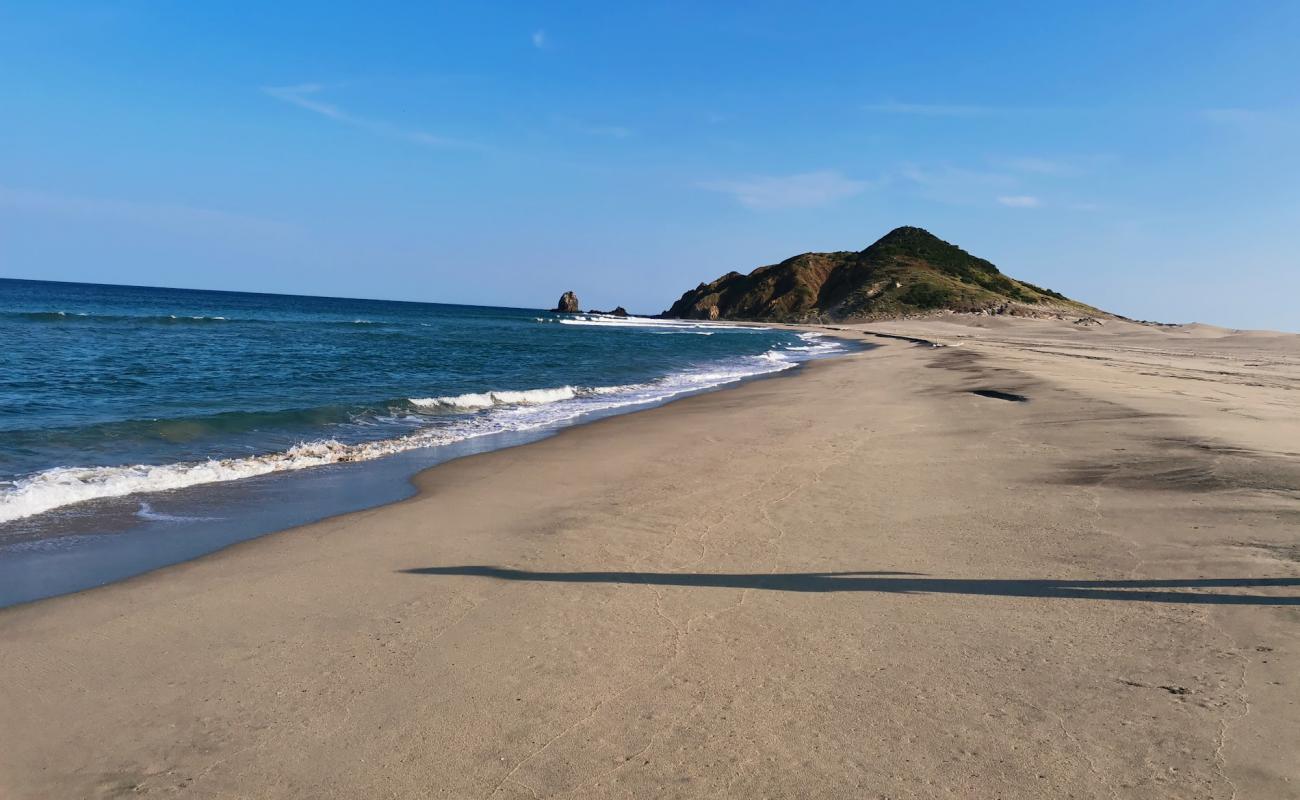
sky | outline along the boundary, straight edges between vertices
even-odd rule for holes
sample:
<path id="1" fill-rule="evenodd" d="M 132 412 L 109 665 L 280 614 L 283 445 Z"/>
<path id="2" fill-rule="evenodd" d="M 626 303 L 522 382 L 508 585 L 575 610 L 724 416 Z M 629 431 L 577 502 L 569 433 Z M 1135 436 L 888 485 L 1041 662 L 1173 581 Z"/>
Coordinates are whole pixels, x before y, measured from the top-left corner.
<path id="1" fill-rule="evenodd" d="M 1131 318 L 1300 331 L 1300 2 L 1180 2 L 638 3 L 20 2 L 0 0 L 0 276 L 529 307 L 551 306 L 569 288 L 588 306 L 657 313 L 697 283 L 809 251 L 859 250 L 900 224 L 921 226 L 1019 277 Z"/>

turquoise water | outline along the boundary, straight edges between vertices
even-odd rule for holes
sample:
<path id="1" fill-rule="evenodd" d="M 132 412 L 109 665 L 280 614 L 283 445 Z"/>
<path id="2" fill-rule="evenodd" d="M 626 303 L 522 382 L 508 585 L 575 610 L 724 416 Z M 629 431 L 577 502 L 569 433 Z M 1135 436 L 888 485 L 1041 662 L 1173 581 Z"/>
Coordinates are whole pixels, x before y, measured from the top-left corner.
<path id="1" fill-rule="evenodd" d="M 535 310 L 7 280 L 0 280 L 0 340 L 5 343 L 0 371 L 0 546 L 15 536 L 27 543 L 72 522 L 83 533 L 114 513 L 130 508 L 140 520 L 202 521 L 200 516 L 156 511 L 182 495 L 190 506 L 205 504 L 202 488 L 235 487 L 243 481 L 387 459 L 405 453 L 459 452 L 513 441 L 597 415 L 640 407 L 749 377 L 782 371 L 808 359 L 840 352 L 844 346 L 830 339 L 763 327 L 557 314 Z"/>

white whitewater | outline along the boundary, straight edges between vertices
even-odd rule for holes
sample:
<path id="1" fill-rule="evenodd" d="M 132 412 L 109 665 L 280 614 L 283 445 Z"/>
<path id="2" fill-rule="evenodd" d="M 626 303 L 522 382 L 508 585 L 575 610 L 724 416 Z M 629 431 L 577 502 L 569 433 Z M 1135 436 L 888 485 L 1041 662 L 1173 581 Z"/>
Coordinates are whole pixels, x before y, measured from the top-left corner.
<path id="1" fill-rule="evenodd" d="M 706 390 L 748 378 L 793 368 L 802 362 L 843 351 L 843 345 L 814 333 L 799 334 L 804 344 L 736 359 L 732 362 L 674 374 L 647 383 L 604 387 L 560 387 L 495 391 L 409 400 L 416 408 L 445 408 L 449 413 L 439 425 L 390 439 L 350 444 L 327 439 L 301 443 L 285 451 L 254 456 L 168 464 L 88 467 L 55 467 L 21 479 L 0 490 L 0 522 L 16 520 L 84 501 L 184 488 L 334 464 L 371 460 L 418 448 L 434 447 L 494 434 L 554 428 L 590 414 L 660 402 L 682 394 Z"/>

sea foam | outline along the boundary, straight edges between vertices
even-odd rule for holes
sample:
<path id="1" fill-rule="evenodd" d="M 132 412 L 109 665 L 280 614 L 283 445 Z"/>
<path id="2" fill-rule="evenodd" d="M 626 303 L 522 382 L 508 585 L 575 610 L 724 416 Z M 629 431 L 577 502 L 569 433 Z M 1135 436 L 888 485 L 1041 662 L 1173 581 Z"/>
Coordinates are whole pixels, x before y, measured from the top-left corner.
<path id="1" fill-rule="evenodd" d="M 500 391 L 477 393 L 469 393 L 453 396 L 426 398 L 411 398 L 410 403 L 422 407 L 445 407 L 461 409 L 485 408 L 497 405 L 540 404 L 550 403 L 573 398 L 577 392 L 574 387 L 565 386 L 556 388 L 549 388 L 514 391 Z"/>
<path id="2" fill-rule="evenodd" d="M 760 326 L 690 320 L 664 319 L 631 316 L 627 317 L 593 314 L 580 314 L 578 315 L 558 317 L 555 321 L 567 325 L 625 328 L 644 328 L 676 330 L 684 331 L 707 330 L 711 332 L 722 331 L 766 331 L 772 328 Z M 547 321 L 540 318 L 537 321 Z"/>
<path id="3" fill-rule="evenodd" d="M 13 481 L 8 488 L 0 488 L 0 522 L 12 521 L 85 501 L 177 489 L 341 463 L 371 460 L 419 448 L 434 447 L 494 434 L 556 428 L 583 416 L 661 402 L 683 394 L 705 390 L 757 376 L 790 369 L 809 359 L 831 355 L 844 349 L 838 341 L 822 339 L 814 334 L 800 334 L 806 344 L 674 373 L 653 381 L 617 386 L 577 387 L 572 386 L 483 392 L 452 396 L 410 399 L 412 407 L 444 411 L 430 418 L 430 426 L 388 439 L 348 444 L 331 439 L 303 442 L 282 452 L 183 463 L 51 468 Z"/>

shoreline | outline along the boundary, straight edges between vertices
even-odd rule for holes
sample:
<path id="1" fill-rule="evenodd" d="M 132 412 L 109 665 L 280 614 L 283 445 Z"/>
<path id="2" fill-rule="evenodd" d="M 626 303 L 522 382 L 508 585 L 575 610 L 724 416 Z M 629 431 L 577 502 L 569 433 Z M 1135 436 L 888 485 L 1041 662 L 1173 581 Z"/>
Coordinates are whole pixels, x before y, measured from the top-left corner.
<path id="1" fill-rule="evenodd" d="M 583 413 L 534 431 L 505 431 L 452 443 L 392 453 L 378 459 L 349 463 L 345 462 L 181 488 L 167 492 L 144 492 L 89 501 L 101 505 L 94 523 L 79 517 L 75 504 L 48 512 L 72 517 L 72 529 L 6 541 L 0 547 L 0 609 L 95 589 L 212 554 L 240 543 L 411 499 L 419 494 L 416 479 L 424 472 L 462 458 L 532 444 L 572 428 L 627 414 L 638 413 L 701 394 L 735 388 L 749 382 L 796 372 L 811 362 L 852 355 L 874 347 L 858 338 L 828 334 L 800 325 L 791 330 L 814 332 L 844 343 L 845 351 L 798 362 L 783 370 L 747 375 L 722 383 L 683 391 L 666 397 Z M 267 491 L 301 508 L 296 514 L 275 516 L 268 524 L 269 500 L 254 498 Z M 161 500 L 170 504 L 169 511 L 152 520 L 139 510 Z M 47 577 L 32 577 L 33 573 L 50 569 L 52 547 L 54 572 Z M 349 485 L 344 498 L 338 497 L 340 484 Z M 78 542 L 66 551 L 57 545 Z M 246 503 L 264 506 L 240 509 Z"/>
<path id="2" fill-rule="evenodd" d="M 454 457 L 417 470 L 408 476 L 405 496 L 393 500 L 342 512 L 245 538 L 186 559 L 167 564 L 102 584 L 33 600 L 0 606 L 0 614 L 105 591 L 134 584 L 147 584 L 156 580 L 173 580 L 167 576 L 172 570 L 182 574 L 187 568 L 209 561 L 227 557 L 244 558 L 240 551 L 254 552 L 263 541 L 301 533 L 315 533 L 319 527 L 344 528 L 371 515 L 430 500 L 442 471 L 457 467 L 466 461 L 490 457 L 536 446 L 586 429 L 616 422 L 624 417 L 648 412 L 724 392 L 733 391 L 753 382 L 794 378 L 823 361 L 829 361 L 852 356 L 850 355 L 807 362 L 785 371 L 746 377 L 733 383 L 658 402 L 648 407 L 619 411 L 539 433 L 533 440 Z"/>
<path id="3" fill-rule="evenodd" d="M 1292 703 L 1300 579 L 1292 521 L 1300 516 L 1295 430 L 1276 403 L 1300 383 L 1300 358 L 1274 353 L 1267 386 L 1245 361 L 1211 383 L 1201 378 L 1204 356 L 1134 354 L 1144 340 L 1090 338 L 1088 360 L 1071 355 L 1035 326 L 1011 326 L 1023 346 L 998 333 L 892 325 L 885 332 L 964 343 L 936 349 L 899 342 L 654 408 L 569 428 L 541 442 L 456 460 L 420 474 L 415 497 L 267 536 L 107 587 L 0 610 L 0 636 L 10 657 L 1 664 L 0 787 L 16 798 L 177 791 L 203 796 L 703 796 L 929 796 L 946 790 L 984 797 L 1283 796 L 1300 781 L 1292 760 L 1300 714 Z M 976 393 L 988 389 L 1028 397 L 1022 404 Z M 1225 422 L 1221 389 L 1243 410 Z"/>

